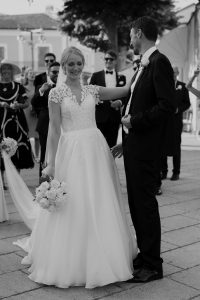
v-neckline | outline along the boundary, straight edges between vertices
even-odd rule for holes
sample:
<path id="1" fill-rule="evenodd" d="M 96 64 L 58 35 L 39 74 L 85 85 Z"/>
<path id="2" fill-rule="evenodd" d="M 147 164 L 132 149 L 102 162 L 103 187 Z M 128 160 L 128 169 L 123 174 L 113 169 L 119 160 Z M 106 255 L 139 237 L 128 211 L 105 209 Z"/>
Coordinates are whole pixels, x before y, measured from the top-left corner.
<path id="1" fill-rule="evenodd" d="M 66 86 L 69 90 L 73 101 L 79 105 L 80 107 L 84 101 L 84 93 L 83 91 L 84 87 L 81 83 L 80 87 L 81 85 L 81 97 L 79 102 L 77 99 L 77 97 L 74 93 L 69 85 L 65 84 Z"/>

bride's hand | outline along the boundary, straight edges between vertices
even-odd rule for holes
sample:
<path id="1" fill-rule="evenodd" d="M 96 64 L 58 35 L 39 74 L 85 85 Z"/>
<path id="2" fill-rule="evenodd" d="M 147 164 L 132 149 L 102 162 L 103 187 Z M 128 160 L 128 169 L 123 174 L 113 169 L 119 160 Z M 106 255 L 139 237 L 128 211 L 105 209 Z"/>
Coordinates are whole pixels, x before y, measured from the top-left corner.
<path id="1" fill-rule="evenodd" d="M 47 177 L 51 178 L 55 176 L 54 175 L 55 170 L 53 166 L 49 165 L 47 165 L 42 171 L 42 177 Z"/>
<path id="2" fill-rule="evenodd" d="M 123 154 L 123 148 L 121 143 L 111 148 L 111 151 L 115 159 L 117 157 L 120 158 Z"/>

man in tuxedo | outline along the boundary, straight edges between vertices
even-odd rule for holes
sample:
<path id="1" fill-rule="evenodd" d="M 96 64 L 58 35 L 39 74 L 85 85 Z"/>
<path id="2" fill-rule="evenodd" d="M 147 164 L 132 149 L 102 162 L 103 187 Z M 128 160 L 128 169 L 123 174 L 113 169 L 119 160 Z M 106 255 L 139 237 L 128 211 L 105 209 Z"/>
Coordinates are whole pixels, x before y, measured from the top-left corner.
<path id="1" fill-rule="evenodd" d="M 48 71 L 48 77 L 49 77 L 48 81 L 37 87 L 34 95 L 31 101 L 31 103 L 33 107 L 38 113 L 38 121 L 36 127 L 36 131 L 38 132 L 39 136 L 40 144 L 41 148 L 40 161 L 39 175 L 41 176 L 41 174 L 45 158 L 46 146 L 48 131 L 49 122 L 48 101 L 49 92 L 56 84 L 58 76 L 60 64 L 58 62 L 54 62 L 49 66 Z"/>
<path id="2" fill-rule="evenodd" d="M 114 101 L 103 101 L 96 106 L 96 119 L 97 127 L 99 128 L 106 139 L 108 144 L 110 148 L 117 144 L 117 140 L 119 127 L 121 120 L 121 112 L 120 108 L 122 105 L 122 100 L 116 100 Z M 126 85 L 126 77 L 123 75 L 119 75 L 117 71 L 115 70 L 117 62 L 117 54 L 112 50 L 110 50 L 105 53 L 104 61 L 105 63 L 105 69 L 95 73 L 94 72 L 90 80 L 90 84 L 109 87 L 118 87 Z"/>
<path id="3" fill-rule="evenodd" d="M 124 115 L 122 119 L 123 129 L 123 152 L 127 186 L 128 198 L 131 216 L 136 233 L 137 241 L 139 250 L 139 254 L 133 262 L 134 268 L 134 276 L 131 282 L 146 282 L 163 278 L 162 259 L 160 255 L 161 239 L 161 226 L 157 200 L 155 196 L 157 168 L 157 159 L 160 158 L 165 143 L 165 139 L 167 132 L 167 121 L 174 112 L 176 108 L 175 99 L 175 92 L 173 75 L 173 71 L 170 63 L 166 56 L 162 54 L 156 49 L 155 44 L 158 33 L 155 21 L 149 17 L 145 16 L 137 19 L 133 22 L 130 36 L 135 55 L 142 54 L 141 64 L 138 72 L 134 74 L 129 97 L 124 109 Z M 120 154 L 120 148 L 112 149 L 115 156 Z"/>
<path id="4" fill-rule="evenodd" d="M 177 66 L 173 67 L 175 86 L 175 95 L 177 103 L 177 107 L 174 118 L 175 123 L 174 126 L 175 142 L 174 153 L 172 157 L 173 167 L 172 175 L 170 179 L 171 180 L 179 180 L 181 161 L 181 137 L 183 125 L 183 112 L 187 110 L 190 106 L 190 102 L 189 93 L 186 87 L 185 83 L 181 82 L 182 81 L 177 80 L 178 74 L 179 76 L 179 71 Z M 167 160 L 167 156 L 164 156 L 161 161 L 161 178 L 162 180 L 167 178 L 168 167 Z"/>
<path id="5" fill-rule="evenodd" d="M 37 87 L 42 85 L 43 83 L 48 82 L 48 69 L 51 64 L 56 61 L 56 57 L 54 53 L 46 53 L 44 57 L 44 61 L 46 69 L 46 72 L 41 73 L 36 76 L 34 82 L 35 87 L 37 90 Z"/>

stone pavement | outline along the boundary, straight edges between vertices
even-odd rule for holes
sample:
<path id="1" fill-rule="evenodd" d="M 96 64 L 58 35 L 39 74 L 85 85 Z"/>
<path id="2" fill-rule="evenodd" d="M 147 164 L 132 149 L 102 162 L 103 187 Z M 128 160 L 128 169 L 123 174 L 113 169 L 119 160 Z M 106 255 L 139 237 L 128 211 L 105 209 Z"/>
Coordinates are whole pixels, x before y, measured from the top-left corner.
<path id="1" fill-rule="evenodd" d="M 40 285 L 33 282 L 27 277 L 28 272 L 26 267 L 20 264 L 21 259 L 25 253 L 11 243 L 17 239 L 25 236 L 30 232 L 22 222 L 10 197 L 9 192 L 6 192 L 6 199 L 9 212 L 10 220 L 0 224 L 0 299 L 19 300 L 54 300 L 58 299 L 73 300 L 99 299 L 104 300 L 116 299 L 135 300 L 163 300 L 167 299 L 174 300 L 191 299 L 200 300 L 200 183 L 200 140 L 190 134 L 183 133 L 182 167 L 181 180 L 173 182 L 168 179 L 163 182 L 163 195 L 158 197 L 162 227 L 162 256 L 164 260 L 164 279 L 144 284 L 118 283 L 104 287 L 91 290 L 87 290 L 82 287 L 78 287 L 66 289 L 61 289 Z M 31 190 L 33 191 L 38 182 L 38 164 L 34 169 L 23 171 L 22 175 Z M 124 200 L 127 201 L 123 163 L 122 159 L 117 159 Z M 171 172 L 171 160 L 169 157 L 169 168 Z"/>

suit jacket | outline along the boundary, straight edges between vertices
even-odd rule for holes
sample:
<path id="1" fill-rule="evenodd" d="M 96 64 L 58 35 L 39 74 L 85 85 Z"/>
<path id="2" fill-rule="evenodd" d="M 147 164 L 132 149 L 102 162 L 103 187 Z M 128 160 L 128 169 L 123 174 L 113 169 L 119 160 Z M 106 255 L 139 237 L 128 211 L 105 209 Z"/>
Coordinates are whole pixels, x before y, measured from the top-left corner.
<path id="1" fill-rule="evenodd" d="M 34 82 L 35 87 L 37 88 L 37 87 L 42 85 L 43 83 L 47 82 L 47 73 L 45 72 L 43 73 L 41 73 L 36 76 Z"/>
<path id="2" fill-rule="evenodd" d="M 38 114 L 38 119 L 36 127 L 36 131 L 39 133 L 43 132 L 44 133 L 48 133 L 49 119 L 48 102 L 48 98 L 50 90 L 54 87 L 53 86 L 44 92 L 43 96 L 40 96 L 39 89 L 42 86 L 38 86 L 33 97 L 31 101 L 31 103 L 33 107 Z"/>
<path id="3" fill-rule="evenodd" d="M 108 120 L 111 121 L 115 122 L 120 123 L 121 119 L 121 115 L 120 110 L 117 110 L 111 107 L 111 105 L 109 101 L 104 101 L 104 102 L 97 105 L 96 106 L 96 122 L 98 123 L 107 122 Z M 102 86 L 106 87 L 105 78 L 105 72 L 106 71 L 102 70 L 101 71 L 93 73 L 93 74 L 90 80 L 90 84 Z M 123 75 L 121 75 L 116 72 L 116 87 L 121 87 L 125 85 L 126 83 L 126 77 Z"/>
<path id="4" fill-rule="evenodd" d="M 176 124 L 182 131 L 182 127 L 183 121 L 182 122 L 183 112 L 185 111 L 189 108 L 191 104 L 190 103 L 189 93 L 187 87 L 186 89 L 185 83 L 184 83 L 180 81 L 176 81 L 176 83 L 175 88 L 176 86 L 175 95 L 177 103 L 178 113 L 175 114 L 175 118 Z"/>
<path id="5" fill-rule="evenodd" d="M 149 58 L 149 64 L 145 66 L 136 83 L 132 96 L 129 113 L 131 116 L 131 123 L 132 127 L 129 131 L 129 133 L 124 139 L 124 147 L 128 147 L 130 154 L 136 158 L 145 160 L 158 159 L 164 152 L 167 145 L 166 140 L 169 133 L 169 124 L 171 123 L 173 129 L 175 111 L 177 106 L 175 96 L 175 90 L 173 74 L 173 70 L 167 57 L 156 50 Z"/>

